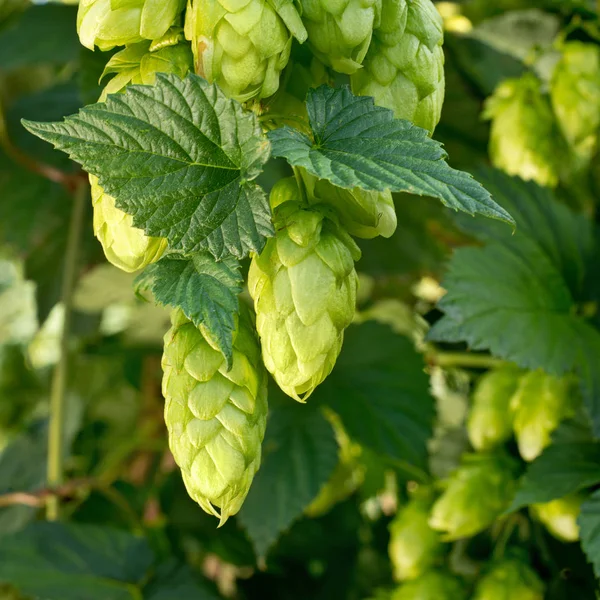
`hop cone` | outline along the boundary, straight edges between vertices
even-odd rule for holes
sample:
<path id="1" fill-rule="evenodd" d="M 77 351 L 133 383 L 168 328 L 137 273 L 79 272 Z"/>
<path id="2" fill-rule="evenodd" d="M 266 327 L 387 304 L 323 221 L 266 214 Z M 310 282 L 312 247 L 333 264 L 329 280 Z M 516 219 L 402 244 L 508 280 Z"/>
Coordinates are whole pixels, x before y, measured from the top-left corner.
<path id="1" fill-rule="evenodd" d="M 157 238 L 147 236 L 144 231 L 133 226 L 133 217 L 116 207 L 114 198 L 104 192 L 96 177 L 90 175 L 91 192 L 93 208 L 93 225 L 95 235 L 102 245 L 107 260 L 117 267 L 127 272 L 134 272 L 160 259 L 167 246 L 167 239 Z"/>
<path id="2" fill-rule="evenodd" d="M 527 564 L 517 559 L 506 559 L 493 565 L 477 584 L 473 600 L 544 600 L 544 584 L 535 571 Z"/>
<path id="3" fill-rule="evenodd" d="M 554 111 L 563 134 L 571 147 L 581 166 L 586 166 L 593 156 L 597 146 L 597 133 L 600 126 L 600 49 L 596 45 L 575 41 L 564 44 L 562 56 L 555 68 L 551 85 L 551 98 Z"/>
<path id="4" fill-rule="evenodd" d="M 471 536 L 487 528 L 507 507 L 511 501 L 515 487 L 514 474 L 514 462 L 504 455 L 486 454 L 472 454 L 463 456 L 463 463 L 451 476 L 443 494 L 434 504 L 429 522 L 431 528 L 446 533 L 445 540 L 452 540 Z"/>
<path id="5" fill-rule="evenodd" d="M 77 28 L 80 40 L 82 45 L 92 50 L 96 46 L 103 51 L 109 50 L 117 46 L 125 45 L 147 40 L 154 40 L 162 37 L 175 22 L 184 5 L 183 0 L 80 0 L 77 18 Z"/>
<path id="6" fill-rule="evenodd" d="M 515 367 L 509 366 L 492 370 L 481 377 L 475 389 L 473 396 L 473 402 L 467 424 L 469 438 L 474 448 L 478 450 L 490 450 L 508 440 L 512 436 L 513 418 L 510 408 L 511 399 L 517 389 L 521 372 Z"/>
<path id="7" fill-rule="evenodd" d="M 387 238 L 391 237 L 397 228 L 397 219 L 393 200 L 390 192 L 372 192 L 363 190 L 359 188 L 345 189 L 335 186 L 327 180 L 317 178 L 303 171 L 303 177 L 311 203 L 321 203 L 332 206 L 336 211 L 341 226 L 350 234 L 362 238 L 369 239 L 380 235 Z"/>
<path id="8" fill-rule="evenodd" d="M 551 534 L 562 541 L 571 542 L 579 541 L 579 526 L 577 522 L 584 496 L 578 494 L 574 494 L 569 496 L 551 501 L 543 504 L 536 504 L 531 506 L 531 511 L 546 527 Z"/>
<path id="9" fill-rule="evenodd" d="M 173 73 L 182 78 L 193 68 L 193 58 L 188 43 L 177 43 L 161 47 L 155 51 L 151 51 L 152 43 L 148 41 L 144 41 L 129 46 L 112 56 L 104 70 L 102 78 L 109 74 L 114 74 L 114 76 L 105 87 L 99 101 L 104 101 L 107 95 L 119 92 L 129 84 L 141 84 L 152 85 L 155 81 L 157 73 Z"/>
<path id="10" fill-rule="evenodd" d="M 223 356 L 205 335 L 178 310 L 173 312 L 171 329 L 166 333 L 163 360 L 163 393 L 165 397 L 165 419 L 169 434 L 169 442 L 175 460 L 181 469 L 184 482 L 190 496 L 208 513 L 219 517 L 222 524 L 232 515 L 238 512 L 248 492 L 254 476 L 260 466 L 262 442 L 266 425 L 267 411 L 267 375 L 260 362 L 260 351 L 247 310 L 242 310 L 233 346 L 233 365 L 229 372 Z"/>
<path id="11" fill-rule="evenodd" d="M 531 461 L 541 454 L 542 450 L 550 444 L 552 434 L 562 420 L 574 414 L 574 401 L 568 381 L 546 374 L 540 370 L 527 373 L 521 378 L 518 389 L 512 399 L 510 404 L 514 417 L 513 425 L 521 456 L 527 461 Z"/>
<path id="12" fill-rule="evenodd" d="M 440 118 L 445 88 L 442 20 L 431 0 L 382 0 L 381 24 L 374 32 L 373 41 L 364 62 L 364 67 L 350 78 L 354 94 L 373 96 L 377 104 L 393 110 L 397 118 L 406 119 L 421 127 L 433 132 Z"/>
<path id="13" fill-rule="evenodd" d="M 428 523 L 430 510 L 433 503 L 433 497 L 429 491 L 422 492 L 420 491 L 400 510 L 390 525 L 390 533 L 389 554 L 394 573 L 394 578 L 398 581 L 418 578 L 431 568 L 441 554 L 443 547 L 439 533 L 431 528 Z"/>
<path id="14" fill-rule="evenodd" d="M 340 73 L 351 74 L 360 69 L 370 44 L 374 28 L 379 21 L 381 0 L 301 0 L 303 21 L 308 32 L 308 41 L 314 53 L 320 60 Z"/>
<path id="15" fill-rule="evenodd" d="M 518 79 L 507 80 L 501 83 L 486 103 L 484 117 L 491 120 L 491 132 L 489 152 L 494 165 L 511 175 L 516 175 L 526 180 L 532 180 L 543 186 L 554 186 L 558 184 L 560 163 L 564 158 L 564 141 L 559 132 L 548 97 L 542 94 L 540 81 L 531 73 Z"/>
<path id="16" fill-rule="evenodd" d="M 293 179 L 284 179 L 274 187 L 271 196 L 276 236 L 268 241 L 263 252 L 252 260 L 248 278 L 248 286 L 255 303 L 257 315 L 257 328 L 261 338 L 265 365 L 283 391 L 297 400 L 304 402 L 332 370 L 342 346 L 344 329 L 351 323 L 354 314 L 357 284 L 358 280 L 353 262 L 360 257 L 360 251 L 351 239 L 330 216 L 328 209 L 319 205 L 308 207 L 299 203 L 299 191 Z"/>
<path id="17" fill-rule="evenodd" d="M 417 579 L 408 582 L 400 586 L 391 596 L 391 600 L 467 600 L 467 594 L 463 583 L 457 578 L 443 571 L 430 571 Z"/>
<path id="18" fill-rule="evenodd" d="M 281 72 L 288 62 L 293 36 L 304 42 L 307 33 L 292 0 L 192 0 L 186 15 L 186 36 L 192 43 L 197 72 L 211 82 L 216 82 L 229 96 L 242 102 L 255 98 L 269 97 L 277 91 Z"/>

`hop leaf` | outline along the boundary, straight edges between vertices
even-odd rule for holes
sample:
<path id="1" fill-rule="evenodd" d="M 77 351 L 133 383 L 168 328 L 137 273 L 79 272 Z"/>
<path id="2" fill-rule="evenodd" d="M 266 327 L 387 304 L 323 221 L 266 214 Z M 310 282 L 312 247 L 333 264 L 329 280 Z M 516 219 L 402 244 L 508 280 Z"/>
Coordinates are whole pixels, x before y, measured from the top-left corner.
<path id="1" fill-rule="evenodd" d="M 183 0 L 129 0 L 125 2 L 116 2 L 112 0 L 80 0 L 77 18 L 77 28 L 80 40 L 82 45 L 92 50 L 96 46 L 103 51 L 109 50 L 117 46 L 132 44 L 144 40 L 154 40 L 163 36 L 175 22 L 184 5 Z"/>
<path id="2" fill-rule="evenodd" d="M 241 3 L 234 3 L 223 0 L 193 0 L 186 14 L 185 30 L 187 39 L 191 40 L 196 64 L 196 72 L 211 82 L 217 83 L 227 95 L 241 102 L 256 98 L 263 98 L 273 95 L 279 87 L 279 76 L 289 59 L 293 35 L 303 42 L 306 38 L 306 33 L 292 0 L 251 0 Z"/>
<path id="3" fill-rule="evenodd" d="M 301 0 L 302 8 L 302 15 L 308 34 L 308 41 L 314 53 L 320 60 L 340 73 L 351 74 L 360 69 L 370 44 L 375 24 L 379 21 L 379 0 L 344 0 L 333 2 L 326 0 Z"/>
<path id="4" fill-rule="evenodd" d="M 446 533 L 445 540 L 453 540 L 474 535 L 490 526 L 494 521 L 510 504 L 515 487 L 515 462 L 506 456 L 498 454 L 473 454 L 464 456 L 462 464 L 450 477 L 445 491 L 433 506 L 429 524 L 433 529 Z"/>
<path id="5" fill-rule="evenodd" d="M 261 338 L 265 365 L 283 391 L 297 400 L 304 402 L 332 370 L 342 346 L 344 329 L 350 324 L 354 315 L 357 285 L 358 281 L 353 261 L 359 258 L 360 252 L 352 240 L 328 215 L 322 208 L 303 206 L 299 201 L 299 191 L 293 179 L 280 181 L 271 194 L 271 202 L 275 209 L 274 221 L 276 236 L 268 241 L 263 252 L 252 260 L 248 278 L 249 291 L 254 300 L 257 314 L 257 328 Z"/>
<path id="6" fill-rule="evenodd" d="M 528 564 L 516 559 L 507 559 L 492 565 L 490 569 L 477 584 L 473 600 L 507 600 L 511 599 L 526 600 L 544 600 L 544 584 L 535 571 Z"/>
<path id="7" fill-rule="evenodd" d="M 102 245 L 107 260 L 120 269 L 127 272 L 137 271 L 154 262 L 159 260 L 167 247 L 167 239 L 147 236 L 144 231 L 133 226 L 133 217 L 116 207 L 114 198 L 104 192 L 96 177 L 90 175 L 91 192 L 93 209 L 93 225 L 95 235 Z"/>
<path id="8" fill-rule="evenodd" d="M 241 312 L 236 336 L 234 340 L 232 369 L 228 370 L 223 356 L 193 323 L 187 320 L 179 309 L 172 314 L 172 328 L 166 333 L 163 360 L 163 392 L 165 396 L 165 419 L 169 434 L 169 442 L 175 460 L 181 469 L 184 482 L 191 497 L 208 513 L 219 517 L 222 525 L 232 514 L 238 513 L 261 462 L 261 445 L 265 432 L 267 412 L 267 375 L 260 362 L 260 353 L 248 311 Z"/>
<path id="9" fill-rule="evenodd" d="M 579 540 L 579 526 L 577 521 L 585 495 L 579 494 L 573 494 L 568 496 L 545 503 L 537 504 L 532 505 L 530 509 L 532 513 L 537 519 L 543 523 L 551 534 L 560 540 L 567 542 L 574 542 Z"/>
<path id="10" fill-rule="evenodd" d="M 391 596 L 391 600 L 467 600 L 467 594 L 463 583 L 457 578 L 443 571 L 430 571 L 415 580 L 406 583 L 399 587 Z"/>
<path id="11" fill-rule="evenodd" d="M 513 419 L 510 409 L 511 399 L 517 389 L 521 371 L 512 365 L 492 370 L 481 377 L 475 389 L 473 396 L 473 404 L 469 416 L 467 427 L 470 441 L 476 450 L 490 450 L 508 440 L 512 434 Z"/>
<path id="12" fill-rule="evenodd" d="M 359 95 L 373 96 L 377 104 L 393 110 L 397 118 L 406 119 L 432 132 L 440 119 L 445 90 L 443 42 L 443 23 L 438 11 L 430 0 L 382 0 L 382 16 L 364 63 L 364 68 L 356 72 L 351 78 L 352 90 Z"/>

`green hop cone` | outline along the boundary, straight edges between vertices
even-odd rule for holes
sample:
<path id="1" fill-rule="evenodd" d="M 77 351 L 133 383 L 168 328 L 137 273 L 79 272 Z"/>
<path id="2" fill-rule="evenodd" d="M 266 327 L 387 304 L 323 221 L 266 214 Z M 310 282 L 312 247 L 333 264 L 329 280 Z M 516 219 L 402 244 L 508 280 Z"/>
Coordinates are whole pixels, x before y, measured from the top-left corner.
<path id="1" fill-rule="evenodd" d="M 364 68 L 352 75 L 351 80 L 352 89 L 355 94 L 374 97 L 376 104 L 393 110 L 397 118 L 408 120 L 432 133 L 440 119 L 445 90 L 442 18 L 430 0 L 382 0 L 381 25 L 375 30 L 372 43 L 364 62 Z"/>
<path id="2" fill-rule="evenodd" d="M 114 198 L 104 192 L 96 177 L 90 175 L 91 192 L 93 208 L 93 226 L 95 235 L 102 245 L 107 260 L 120 269 L 127 272 L 133 272 L 141 269 L 150 264 L 159 260 L 167 247 L 167 239 L 157 238 L 147 236 L 144 231 L 133 226 L 133 217 L 116 207 Z"/>
<path id="3" fill-rule="evenodd" d="M 476 450 L 489 450 L 504 443 L 512 436 L 513 418 L 510 408 L 511 399 L 518 387 L 521 371 L 512 365 L 492 370 L 481 377 L 478 382 L 473 394 L 473 403 L 468 417 L 467 428 L 470 441 Z"/>
<path id="4" fill-rule="evenodd" d="M 464 584 L 456 577 L 443 571 L 432 570 L 428 572 L 416 579 L 405 583 L 392 593 L 391 600 L 467 600 L 467 594 Z"/>
<path id="5" fill-rule="evenodd" d="M 544 583 L 533 569 L 523 561 L 516 559 L 506 559 L 491 565 L 488 571 L 477 583 L 473 600 L 544 600 Z"/>
<path id="6" fill-rule="evenodd" d="M 562 132 L 575 155 L 579 167 L 586 167 L 596 151 L 600 121 L 600 49 L 597 45 L 573 41 L 564 45 L 561 58 L 555 68 L 552 79 L 550 91 L 552 106 Z"/>
<path id="7" fill-rule="evenodd" d="M 396 516 L 390 525 L 390 540 L 388 550 L 393 569 L 395 580 L 402 581 L 416 578 L 422 575 L 433 566 L 442 553 L 444 546 L 438 532 L 430 528 L 428 521 L 434 498 L 430 490 L 419 489 L 407 504 L 399 510 Z"/>
<path id="8" fill-rule="evenodd" d="M 163 393 L 165 397 L 165 420 L 169 435 L 169 443 L 175 460 L 179 466 L 189 495 L 208 513 L 219 517 L 222 524 L 242 506 L 261 461 L 261 446 L 265 431 L 267 414 L 267 375 L 260 361 L 260 351 L 253 327 L 250 311 L 243 306 L 233 344 L 233 367 L 228 371 L 224 357 L 206 335 L 185 317 L 179 309 L 172 313 L 172 328 L 166 333 L 163 360 Z"/>
<path id="9" fill-rule="evenodd" d="M 460 466 L 449 478 L 445 491 L 433 506 L 429 522 L 430 527 L 446 534 L 444 540 L 453 540 L 474 535 L 490 526 L 511 503 L 515 487 L 515 462 L 507 456 L 500 454 L 483 453 L 464 455 Z"/>
<path id="10" fill-rule="evenodd" d="M 254 300 L 265 365 L 283 391 L 297 401 L 305 401 L 332 370 L 342 347 L 344 329 L 351 323 L 355 310 L 358 278 L 353 263 L 360 257 L 360 251 L 352 239 L 335 221 L 330 209 L 321 205 L 308 206 L 301 203 L 299 191 L 294 178 L 282 180 L 274 187 L 271 196 L 276 236 L 268 240 L 263 252 L 252 259 L 248 279 L 249 291 Z"/>
<path id="11" fill-rule="evenodd" d="M 510 407 L 513 414 L 513 425 L 518 444 L 520 454 L 526 461 L 532 461 L 550 444 L 551 435 L 563 420 L 574 414 L 575 410 L 575 398 L 570 389 L 569 381 L 545 374 L 541 369 L 525 374 L 520 380 L 518 389 L 511 400 Z"/>
<path id="12" fill-rule="evenodd" d="M 316 204 L 320 203 L 332 206 L 336 211 L 341 226 L 350 234 L 360 238 L 370 239 L 380 235 L 387 238 L 391 237 L 397 228 L 397 219 L 392 195 L 389 191 L 381 192 L 366 191 L 359 188 L 346 189 L 335 186 L 327 180 L 317 178 L 304 171 L 302 175 L 310 202 Z"/>
<path id="13" fill-rule="evenodd" d="M 193 67 L 193 59 L 189 44 L 185 43 L 178 43 L 161 47 L 155 51 L 151 51 L 152 43 L 148 41 L 144 41 L 129 46 L 112 56 L 106 66 L 102 75 L 102 80 L 106 75 L 114 74 L 114 76 L 105 87 L 99 101 L 105 101 L 108 94 L 120 92 L 129 84 L 140 84 L 151 85 L 155 82 L 157 73 L 174 73 L 183 79 Z"/>
<path id="14" fill-rule="evenodd" d="M 582 494 L 574 494 L 569 496 L 551 501 L 547 503 L 531 505 L 530 509 L 533 515 L 546 526 L 547 530 L 555 537 L 566 542 L 574 542 L 579 540 L 580 534 L 579 526 L 577 522 L 582 503 L 585 498 Z"/>
<path id="15" fill-rule="evenodd" d="M 184 5 L 183 0 L 80 0 L 77 18 L 77 28 L 81 44 L 91 50 L 96 46 L 103 51 L 109 50 L 117 46 L 127 45 L 145 40 L 153 40 L 162 37 L 175 22 Z"/>
<path id="16" fill-rule="evenodd" d="M 351 74 L 360 69 L 370 45 L 374 27 L 378 24 L 380 13 L 381 0 L 300 0 L 303 9 L 302 17 L 308 33 L 308 41 L 315 55 L 324 63 L 340 73 Z"/>
<path id="17" fill-rule="evenodd" d="M 281 70 L 288 64 L 293 36 L 302 42 L 306 39 L 306 31 L 292 0 L 190 0 L 186 14 L 185 30 L 187 39 L 191 41 L 195 59 L 196 71 L 210 82 L 216 82 L 227 95 L 241 102 L 256 98 L 267 98 L 278 90 Z"/>
<path id="18" fill-rule="evenodd" d="M 505 80 L 497 87 L 492 96 L 487 99 L 483 117 L 491 121 L 491 128 L 489 152 L 493 165 L 511 175 L 516 175 L 525 180 L 532 180 L 541 185 L 555 187 L 558 183 L 562 163 L 565 159 L 565 144 L 553 114 L 549 98 L 541 90 L 541 83 L 534 74 L 528 74 L 518 79 Z"/>

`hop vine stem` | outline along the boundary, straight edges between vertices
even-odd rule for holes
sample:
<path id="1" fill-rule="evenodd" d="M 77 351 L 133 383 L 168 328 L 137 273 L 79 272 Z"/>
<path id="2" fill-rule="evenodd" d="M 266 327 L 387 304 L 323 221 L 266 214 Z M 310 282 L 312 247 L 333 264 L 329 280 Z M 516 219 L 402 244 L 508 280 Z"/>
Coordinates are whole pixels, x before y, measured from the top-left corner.
<path id="1" fill-rule="evenodd" d="M 74 190 L 65 261 L 61 293 L 61 299 L 64 309 L 64 319 L 60 339 L 60 352 L 59 361 L 54 372 L 51 386 L 50 407 L 50 420 L 48 438 L 47 483 L 49 488 L 55 488 L 63 484 L 64 468 L 64 449 L 63 445 L 65 397 L 68 368 L 69 333 L 71 320 L 73 292 L 76 278 L 79 249 L 88 190 L 87 182 L 81 178 Z M 57 520 L 59 516 L 59 497 L 53 494 L 48 496 L 46 507 L 46 516 L 48 520 Z"/>

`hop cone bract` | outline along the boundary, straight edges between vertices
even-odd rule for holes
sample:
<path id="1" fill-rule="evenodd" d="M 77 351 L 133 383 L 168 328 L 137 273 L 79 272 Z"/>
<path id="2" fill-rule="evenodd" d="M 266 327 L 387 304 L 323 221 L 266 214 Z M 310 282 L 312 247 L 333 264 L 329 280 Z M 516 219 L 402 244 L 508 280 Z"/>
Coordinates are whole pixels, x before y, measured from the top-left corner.
<path id="1" fill-rule="evenodd" d="M 555 186 L 558 182 L 561 163 L 565 158 L 564 141 L 560 133 L 552 111 L 549 98 L 541 92 L 541 82 L 532 74 L 528 74 L 518 79 L 505 80 L 497 87 L 493 95 L 487 99 L 484 117 L 491 120 L 491 133 L 489 151 L 493 165 L 511 175 L 516 175 L 526 180 L 532 180 L 543 186 Z"/>
<path id="2" fill-rule="evenodd" d="M 396 591 L 392 593 L 391 600 L 467 600 L 467 593 L 463 584 L 457 577 L 443 571 L 432 570 L 428 572 L 416 579 L 403 584 Z"/>
<path id="3" fill-rule="evenodd" d="M 133 217 L 116 207 L 114 198 L 106 193 L 98 183 L 97 178 L 90 175 L 91 192 L 93 208 L 93 225 L 95 235 L 102 245 L 107 260 L 117 267 L 127 272 L 134 272 L 160 259 L 167 246 L 167 239 L 157 238 L 147 236 L 144 231 L 133 226 Z"/>
<path id="4" fill-rule="evenodd" d="M 510 505 L 515 487 L 514 461 L 503 454 L 478 454 L 464 455 L 462 464 L 450 477 L 444 492 L 434 505 L 428 524 L 434 529 L 446 533 L 445 540 L 452 540 L 471 536 L 487 528 Z"/>
<path id="5" fill-rule="evenodd" d="M 445 88 L 442 19 L 431 0 L 382 0 L 381 25 L 375 30 L 372 43 L 364 62 L 364 67 L 350 78 L 354 94 L 373 96 L 377 104 L 393 110 L 397 118 L 407 119 L 432 133 L 440 118 Z"/>
<path id="6" fill-rule="evenodd" d="M 189 495 L 208 513 L 219 517 L 222 524 L 232 515 L 238 512 L 248 492 L 255 474 L 260 466 L 262 442 L 266 425 L 267 411 L 267 375 L 260 361 L 260 352 L 248 310 L 242 307 L 233 345 L 233 364 L 229 371 L 222 355 L 205 335 L 178 310 L 173 312 L 171 329 L 166 333 L 163 360 L 163 393 L 165 397 L 165 421 L 168 429 L 170 446 L 175 460 L 179 466 Z"/>
<path id="7" fill-rule="evenodd" d="M 433 496 L 428 490 L 424 491 L 419 490 L 415 496 L 403 507 L 399 511 L 390 525 L 390 539 L 388 551 L 393 568 L 394 578 L 399 581 L 417 578 L 426 572 L 437 560 L 444 548 L 439 533 L 431 528 L 428 523 L 430 510 L 433 504 Z"/>
<path id="8" fill-rule="evenodd" d="M 80 40 L 82 45 L 92 50 L 96 46 L 103 51 L 109 50 L 117 46 L 135 43 L 146 39 L 151 40 L 157 39 L 164 35 L 175 22 L 184 5 L 183 0 L 80 0 L 77 18 L 77 28 Z"/>
<path id="9" fill-rule="evenodd" d="M 197 72 L 211 82 L 216 82 L 229 96 L 242 102 L 254 98 L 265 98 L 275 93 L 279 86 L 279 76 L 289 59 L 293 35 L 301 41 L 306 40 L 306 31 L 292 0 L 191 0 L 186 15 L 186 36 L 192 43 Z"/>
<path id="10" fill-rule="evenodd" d="M 477 584 L 473 600 L 544 600 L 544 583 L 534 570 L 527 564 L 517 559 L 506 559 L 493 565 Z"/>
<path id="11" fill-rule="evenodd" d="M 302 15 L 308 34 L 308 41 L 314 53 L 320 60 L 340 73 L 351 74 L 360 69 L 370 44 L 374 28 L 379 21 L 381 0 L 301 0 L 303 10 Z"/>
<path id="12" fill-rule="evenodd" d="M 473 394 L 473 402 L 467 424 L 469 438 L 474 448 L 478 450 L 488 450 L 505 442 L 512 436 L 513 416 L 510 409 L 511 399 L 516 391 L 518 386 L 521 373 L 516 367 L 508 366 L 492 370 L 481 377 L 478 382 Z"/>
<path id="13" fill-rule="evenodd" d="M 570 542 L 574 542 L 578 540 L 580 535 L 579 526 L 577 522 L 584 496 L 580 494 L 574 494 L 569 496 L 551 501 L 547 503 L 531 505 L 531 512 L 543 523 L 551 534 L 562 541 Z"/>
<path id="14" fill-rule="evenodd" d="M 348 234 L 334 221 L 329 209 L 321 205 L 309 206 L 301 204 L 297 186 L 293 178 L 279 181 L 271 193 L 276 236 L 268 240 L 263 252 L 252 260 L 248 278 L 249 291 L 254 300 L 265 365 L 283 391 L 298 401 L 305 400 L 332 370 L 342 346 L 344 329 L 350 324 L 354 315 L 358 279 L 353 262 L 360 257 L 360 251 Z"/>

